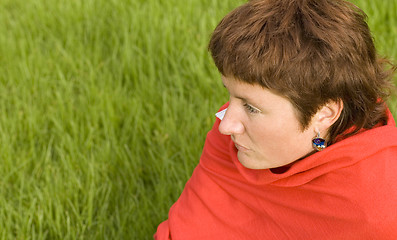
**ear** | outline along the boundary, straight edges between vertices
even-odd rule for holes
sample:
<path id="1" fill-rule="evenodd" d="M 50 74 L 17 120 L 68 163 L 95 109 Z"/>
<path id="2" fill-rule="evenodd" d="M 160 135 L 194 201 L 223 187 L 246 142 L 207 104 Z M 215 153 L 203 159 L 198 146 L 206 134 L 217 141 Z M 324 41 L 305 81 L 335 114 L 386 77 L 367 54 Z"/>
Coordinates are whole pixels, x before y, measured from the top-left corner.
<path id="1" fill-rule="evenodd" d="M 335 101 L 331 101 L 326 104 L 320 108 L 320 109 L 315 115 L 313 119 L 313 125 L 315 129 L 316 132 L 319 132 L 323 134 L 321 135 L 325 135 L 328 133 L 328 129 L 338 120 L 343 109 L 343 101 L 339 99 L 339 100 Z"/>

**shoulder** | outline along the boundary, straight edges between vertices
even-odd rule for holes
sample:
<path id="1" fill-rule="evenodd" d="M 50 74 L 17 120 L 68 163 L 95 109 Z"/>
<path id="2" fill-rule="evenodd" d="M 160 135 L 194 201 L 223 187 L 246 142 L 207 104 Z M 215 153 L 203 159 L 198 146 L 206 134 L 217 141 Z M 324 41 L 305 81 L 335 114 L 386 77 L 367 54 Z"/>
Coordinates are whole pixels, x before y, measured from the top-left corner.
<path id="1" fill-rule="evenodd" d="M 397 237 L 397 153 L 397 147 L 390 147 L 382 150 L 366 158 L 355 164 L 340 171 L 343 176 L 341 182 L 350 201 L 356 208 L 359 212 L 364 224 L 366 224 L 368 229 L 373 229 L 373 232 L 379 233 L 392 233 Z"/>

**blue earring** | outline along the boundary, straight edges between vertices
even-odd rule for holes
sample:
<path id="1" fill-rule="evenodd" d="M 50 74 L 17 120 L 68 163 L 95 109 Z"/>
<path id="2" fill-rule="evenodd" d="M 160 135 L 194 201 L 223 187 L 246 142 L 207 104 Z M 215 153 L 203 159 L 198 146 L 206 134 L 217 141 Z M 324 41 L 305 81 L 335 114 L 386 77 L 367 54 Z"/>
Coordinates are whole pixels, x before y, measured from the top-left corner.
<path id="1" fill-rule="evenodd" d="M 312 141 L 313 148 L 317 151 L 321 151 L 326 148 L 326 144 L 325 139 L 324 139 L 320 137 L 320 133 L 318 131 L 317 136 L 318 137 L 313 138 Z"/>

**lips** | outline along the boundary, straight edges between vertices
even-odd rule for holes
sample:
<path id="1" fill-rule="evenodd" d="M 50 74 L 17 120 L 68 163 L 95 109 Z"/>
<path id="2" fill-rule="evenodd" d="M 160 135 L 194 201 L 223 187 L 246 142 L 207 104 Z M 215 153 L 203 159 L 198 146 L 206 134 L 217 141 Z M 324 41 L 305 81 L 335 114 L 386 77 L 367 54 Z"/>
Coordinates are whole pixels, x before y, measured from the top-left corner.
<path id="1" fill-rule="evenodd" d="M 249 151 L 249 148 L 246 147 L 236 142 L 235 136 L 233 135 L 231 135 L 231 138 L 234 143 L 237 150 L 243 152 Z"/>
<path id="2" fill-rule="evenodd" d="M 235 147 L 236 147 L 238 151 L 244 152 L 249 151 L 249 149 L 239 144 L 235 143 Z"/>

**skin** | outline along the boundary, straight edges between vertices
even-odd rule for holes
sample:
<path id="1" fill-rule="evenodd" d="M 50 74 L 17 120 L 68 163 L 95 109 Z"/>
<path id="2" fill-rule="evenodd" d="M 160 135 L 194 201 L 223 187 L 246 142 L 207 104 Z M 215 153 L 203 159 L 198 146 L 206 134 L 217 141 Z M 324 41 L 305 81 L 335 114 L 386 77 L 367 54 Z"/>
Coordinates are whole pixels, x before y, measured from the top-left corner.
<path id="1" fill-rule="evenodd" d="M 339 116 L 342 106 L 336 103 L 332 103 L 328 106 L 324 106 L 318 113 L 316 113 L 308 127 L 303 130 L 298 120 L 293 106 L 287 99 L 272 92 L 256 84 L 252 85 L 229 77 L 222 76 L 222 81 L 230 96 L 229 105 L 224 117 L 219 126 L 219 131 L 225 135 L 230 135 L 238 151 L 237 156 L 242 165 L 251 169 L 266 169 L 275 168 L 287 165 L 313 152 L 312 141 L 313 137 L 317 136 L 317 132 L 325 132 Z"/>

